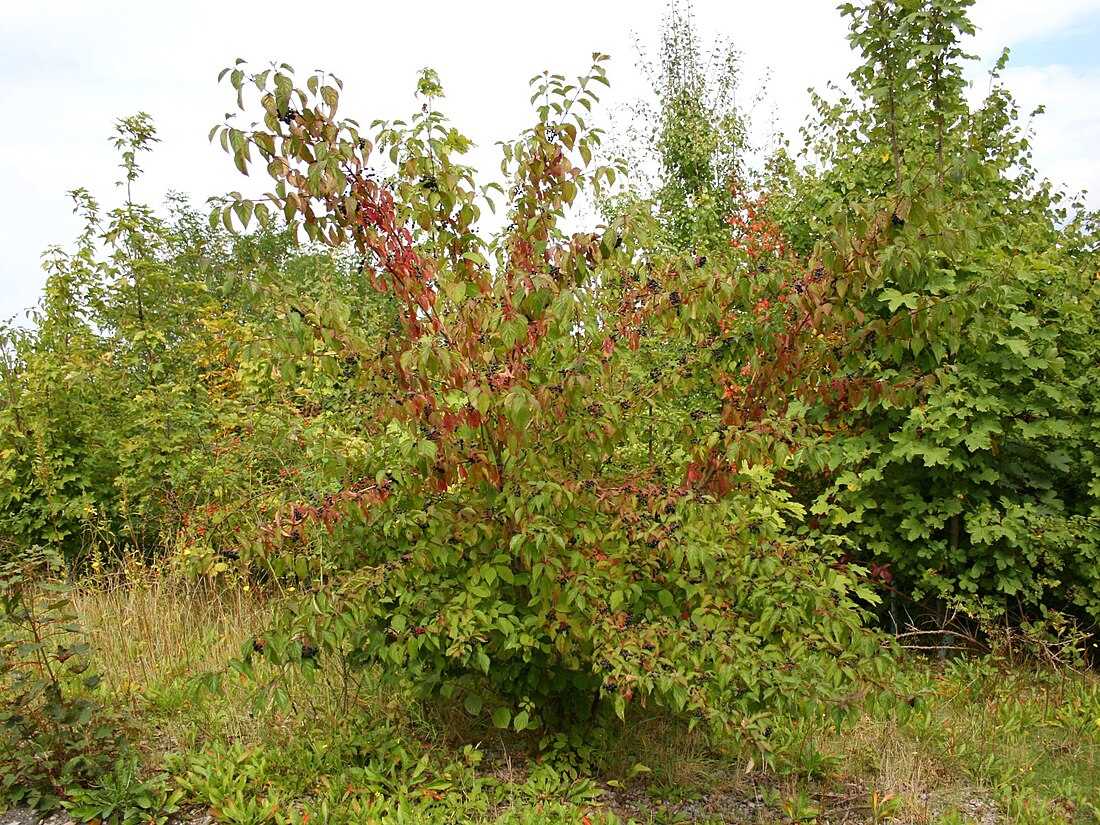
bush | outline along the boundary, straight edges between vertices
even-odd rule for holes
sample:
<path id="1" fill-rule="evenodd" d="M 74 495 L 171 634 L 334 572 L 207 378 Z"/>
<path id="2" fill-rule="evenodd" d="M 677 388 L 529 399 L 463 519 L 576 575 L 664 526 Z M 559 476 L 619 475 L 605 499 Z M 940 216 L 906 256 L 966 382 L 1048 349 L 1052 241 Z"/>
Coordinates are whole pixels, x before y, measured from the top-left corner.
<path id="1" fill-rule="evenodd" d="M 0 730 L 0 796 L 8 802 L 43 810 L 56 809 L 71 788 L 93 782 L 110 769 L 125 743 L 112 714 L 95 700 L 93 692 L 101 677 L 90 668 L 90 647 L 80 639 L 81 631 L 69 603 L 66 584 L 58 578 L 61 562 L 54 554 L 34 549 L 0 566 Z"/>
<path id="2" fill-rule="evenodd" d="M 473 231 L 479 210 L 471 171 L 454 161 L 469 145 L 432 107 L 441 90 L 430 71 L 420 81 L 425 107 L 407 126 L 381 124 L 377 139 L 399 171 L 386 186 L 368 172 L 372 145 L 351 121 L 335 120 L 338 87 L 319 74 L 297 90 L 286 67 L 249 76 L 241 65 L 226 71 L 235 87 L 260 86 L 264 123 L 251 133 L 226 125 L 220 134 L 242 168 L 256 152 L 276 175 L 277 205 L 312 238 L 356 250 L 365 283 L 396 302 L 396 326 L 380 349 L 366 347 L 338 305 L 309 318 L 327 348 L 317 368 L 356 363 L 359 416 L 380 423 L 366 460 L 374 475 L 325 497 L 285 506 L 268 531 L 270 552 L 284 554 L 297 542 L 324 543 L 327 529 L 363 524 L 364 541 L 336 596 L 322 589 L 287 626 L 255 645 L 271 661 L 323 668 L 326 651 L 384 663 L 391 673 L 414 678 L 432 696 L 462 696 L 467 711 L 488 714 L 498 726 L 570 736 L 633 701 L 659 703 L 767 752 L 767 729 L 775 717 L 843 718 L 864 694 L 882 663 L 854 599 L 874 600 L 824 541 L 813 548 L 788 537 L 805 512 L 782 489 L 769 463 L 783 463 L 788 447 L 740 466 L 739 401 L 728 392 L 729 376 L 753 349 L 738 334 L 754 317 L 720 264 L 745 269 L 746 260 L 704 261 L 661 253 L 648 244 L 662 235 L 641 207 L 593 233 L 563 236 L 557 222 L 583 186 L 605 186 L 615 170 L 589 166 L 600 137 L 580 116 L 605 78 L 599 55 L 592 73 L 570 84 L 556 75 L 536 78 L 539 123 L 504 149 L 511 226 L 490 243 Z M 264 205 L 234 200 L 215 213 L 219 220 L 271 220 Z"/>

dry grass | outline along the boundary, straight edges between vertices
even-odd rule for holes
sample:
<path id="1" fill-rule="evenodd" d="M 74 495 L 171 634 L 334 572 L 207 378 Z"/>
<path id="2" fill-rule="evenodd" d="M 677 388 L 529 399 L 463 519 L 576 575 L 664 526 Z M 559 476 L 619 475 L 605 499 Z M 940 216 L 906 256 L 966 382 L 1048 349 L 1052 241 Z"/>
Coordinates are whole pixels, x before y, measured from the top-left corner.
<path id="1" fill-rule="evenodd" d="M 1100 788 L 1100 684 L 1094 674 L 1008 668 L 982 660 L 959 660 L 941 675 L 934 666 L 917 660 L 910 663 L 913 673 L 923 672 L 928 690 L 923 708 L 902 724 L 895 717 L 867 714 L 855 728 L 833 737 L 824 747 L 842 756 L 840 771 L 866 788 L 895 796 L 897 808 L 892 817 L 900 822 L 923 823 L 951 820 L 954 815 L 973 822 L 1015 821 L 1090 823 L 1096 821 L 1096 789 Z M 1022 804 L 1032 812 L 1025 815 L 1016 810 Z"/>
<path id="2" fill-rule="evenodd" d="M 974 788 L 958 770 L 947 764 L 931 742 L 918 739 L 909 732 L 901 729 L 895 720 L 884 720 L 866 716 L 852 729 L 846 731 L 823 747 L 841 755 L 840 772 L 865 788 L 882 796 L 893 796 L 897 801 L 893 817 L 899 822 L 924 823 L 934 819 L 930 810 L 930 794 L 943 799 L 973 795 Z"/>
<path id="3" fill-rule="evenodd" d="M 150 756 L 188 752 L 212 742 L 264 743 L 279 739 L 291 725 L 291 713 L 273 708 L 261 714 L 254 713 L 256 687 L 230 678 L 216 694 L 206 691 L 196 679 L 207 673 L 226 673 L 228 664 L 271 618 L 275 607 L 254 590 L 233 583 L 172 573 L 165 574 L 137 565 L 127 565 L 121 573 L 85 580 L 72 594 L 73 604 L 95 653 L 95 667 L 103 678 L 101 689 L 105 700 L 125 715 L 130 736 L 154 763 L 163 757 Z"/>
<path id="4" fill-rule="evenodd" d="M 254 591 L 209 580 L 144 571 L 124 577 L 101 578 L 74 591 L 73 603 L 97 652 L 97 663 L 108 685 L 119 688 L 160 685 L 186 679 L 202 672 L 222 669 L 230 658 L 239 655 L 242 646 L 271 617 L 271 605 L 256 597 Z"/>

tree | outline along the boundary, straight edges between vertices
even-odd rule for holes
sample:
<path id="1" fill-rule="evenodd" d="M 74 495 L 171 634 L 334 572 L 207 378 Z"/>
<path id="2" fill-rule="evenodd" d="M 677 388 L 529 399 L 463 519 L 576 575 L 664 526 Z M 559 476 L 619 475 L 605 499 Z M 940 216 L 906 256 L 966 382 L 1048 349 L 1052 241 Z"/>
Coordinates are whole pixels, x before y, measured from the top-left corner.
<path id="1" fill-rule="evenodd" d="M 691 4 L 672 3 L 664 21 L 657 57 L 650 64 L 643 55 L 640 62 L 652 88 L 653 101 L 640 101 L 630 108 L 631 120 L 615 150 L 627 156 L 634 171 L 628 182 L 633 197 L 653 201 L 662 230 L 662 242 L 668 250 L 698 256 L 722 254 L 727 250 L 725 222 L 733 206 L 735 182 L 744 174 L 746 131 L 743 117 L 737 105 L 740 54 L 728 42 L 719 38 L 706 54 L 692 15 Z M 609 210 L 622 209 L 622 194 L 608 205 Z M 651 183 L 642 170 L 654 170 L 654 179 Z"/>
<path id="2" fill-rule="evenodd" d="M 928 596 L 988 596 L 1001 615 L 1033 620 L 1046 608 L 1069 609 L 1091 624 L 1100 618 L 1094 598 L 1097 544 L 1096 441 L 1090 418 L 1096 362 L 1090 346 L 1096 331 L 1095 227 L 1079 205 L 1068 211 L 1030 167 L 1027 136 L 1016 127 L 1017 107 L 999 84 L 980 107 L 972 111 L 964 98 L 959 37 L 972 31 L 965 0 L 874 0 L 842 7 L 865 63 L 850 76 L 858 96 L 831 106 L 819 100 L 820 123 L 814 148 L 822 171 L 795 171 L 774 213 L 821 264 L 828 308 L 814 328 L 836 347 L 824 363 L 836 391 L 819 413 L 839 433 L 829 439 L 826 458 L 810 458 L 800 484 L 817 494 L 814 506 L 829 530 L 843 530 L 903 587 Z M 831 525 L 824 516 L 839 504 Z"/>
<path id="3" fill-rule="evenodd" d="M 115 141 L 123 157 L 125 202 L 107 212 L 83 189 L 72 194 L 86 224 L 73 252 L 54 250 L 44 299 L 36 314 L 36 330 L 3 330 L 0 419 L 0 534 L 5 554 L 19 555 L 34 545 L 55 547 L 72 564 L 132 554 L 151 561 L 183 548 L 206 570 L 225 569 L 225 554 L 240 555 L 239 534 L 244 526 L 254 529 L 258 508 L 289 483 L 312 491 L 326 488 L 332 466 L 317 467 L 322 450 L 301 450 L 302 419 L 342 406 L 352 364 L 329 376 L 312 369 L 318 344 L 306 319 L 334 295 L 346 296 L 355 265 L 324 252 L 295 250 L 287 235 L 272 230 L 237 239 L 208 226 L 185 202 L 173 198 L 167 218 L 132 199 L 132 187 L 139 179 L 138 154 L 155 142 L 155 130 L 145 114 L 117 121 Z M 366 299 L 349 309 L 345 320 L 359 325 L 367 339 L 385 334 L 385 306 Z M 299 350 L 273 370 L 268 341 L 276 334 Z M 252 453 L 247 435 L 260 430 L 264 455 Z M 286 323 L 272 323 L 271 315 L 282 315 Z"/>

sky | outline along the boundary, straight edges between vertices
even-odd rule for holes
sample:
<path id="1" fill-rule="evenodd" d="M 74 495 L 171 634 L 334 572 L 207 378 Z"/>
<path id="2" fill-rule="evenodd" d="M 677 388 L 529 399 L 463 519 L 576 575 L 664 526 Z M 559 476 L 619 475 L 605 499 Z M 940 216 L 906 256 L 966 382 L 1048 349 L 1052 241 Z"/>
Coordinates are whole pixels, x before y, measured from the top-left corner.
<path id="1" fill-rule="evenodd" d="M 88 189 L 106 211 L 121 202 L 119 156 L 109 142 L 117 119 L 144 111 L 153 118 L 161 142 L 140 160 L 144 173 L 133 189 L 134 200 L 159 206 L 169 191 L 184 193 L 200 208 L 207 197 L 233 190 L 261 192 L 259 178 L 253 190 L 207 133 L 236 107 L 232 89 L 216 80 L 219 71 L 241 56 L 258 69 L 274 61 L 292 64 L 302 78 L 320 68 L 344 80 L 341 112 L 362 122 L 407 117 L 418 107 L 413 95 L 418 70 L 428 66 L 439 72 L 447 97 L 438 108 L 479 147 L 472 160 L 485 173 L 499 167 L 498 140 L 513 138 L 531 122 L 527 80 L 544 70 L 569 75 L 584 73 L 595 50 L 609 55 L 610 90 L 602 96 L 606 112 L 646 93 L 636 43 L 656 54 L 666 0 L 557 0 L 551 3 L 516 3 L 512 0 L 420 0 L 416 3 L 346 2 L 308 3 L 273 0 L 248 4 L 209 0 L 0 0 L 0 76 L 5 124 L 0 130 L 0 175 L 8 195 L 0 200 L 0 321 L 26 322 L 24 310 L 37 303 L 46 278 L 42 254 L 53 245 L 71 250 L 82 225 L 66 192 L 79 187 Z M 1006 45 L 1013 51 L 1004 79 L 1026 114 L 1042 104 L 1046 113 L 1034 121 L 1034 161 L 1041 174 L 1068 191 L 1091 190 L 1090 206 L 1100 203 L 1100 0 L 977 0 L 971 15 L 980 32 L 967 48 L 982 58 L 970 70 L 978 97 L 988 84 L 984 74 Z M 810 109 L 808 89 L 842 81 L 859 61 L 846 42 L 847 27 L 831 0 L 695 0 L 691 7 L 705 46 L 721 36 L 743 55 L 739 100 L 748 110 L 759 142 L 778 129 L 794 140 Z"/>

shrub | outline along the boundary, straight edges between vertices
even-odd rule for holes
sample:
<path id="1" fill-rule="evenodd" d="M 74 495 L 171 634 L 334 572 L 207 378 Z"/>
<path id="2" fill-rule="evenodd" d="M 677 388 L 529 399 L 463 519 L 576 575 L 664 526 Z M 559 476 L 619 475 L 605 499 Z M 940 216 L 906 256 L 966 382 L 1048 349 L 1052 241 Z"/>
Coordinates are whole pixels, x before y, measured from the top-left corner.
<path id="1" fill-rule="evenodd" d="M 101 677 L 90 668 L 88 645 L 80 639 L 81 631 L 67 597 L 68 587 L 59 577 L 60 561 L 54 554 L 35 549 L 0 566 L 0 731 L 0 794 L 9 803 L 26 805 L 39 810 L 55 809 L 66 796 L 68 788 L 93 782 L 110 769 L 125 743 L 112 714 L 95 700 L 93 692 Z"/>
<path id="2" fill-rule="evenodd" d="M 241 94 L 251 82 L 260 89 L 264 123 L 245 133 L 229 123 L 214 132 L 243 170 L 257 152 L 276 179 L 272 203 L 311 238 L 357 251 L 364 282 L 395 301 L 396 327 L 379 349 L 368 348 L 338 306 L 309 317 L 326 348 L 317 369 L 355 360 L 362 418 L 380 422 L 368 459 L 376 474 L 323 498 L 284 507 L 267 534 L 273 552 L 351 521 L 367 525 L 356 563 L 335 592 L 321 591 L 283 628 L 254 646 L 269 660 L 323 668 L 328 651 L 385 662 L 391 673 L 414 678 L 430 695 L 462 696 L 467 709 L 519 730 L 577 733 L 610 708 L 622 715 L 628 702 L 657 702 L 766 751 L 773 717 L 845 717 L 882 667 L 876 640 L 863 630 L 855 598 L 874 601 L 825 541 L 812 548 L 789 537 L 805 512 L 783 492 L 771 464 L 782 465 L 788 446 L 744 463 L 740 431 L 749 429 L 727 384 L 752 348 L 739 333 L 754 317 L 736 281 L 747 261 L 706 262 L 662 253 L 648 243 L 660 234 L 641 208 L 594 232 L 564 236 L 558 222 L 583 187 L 609 184 L 616 171 L 590 165 L 600 139 L 583 118 L 605 78 L 600 55 L 591 74 L 571 83 L 550 74 L 535 79 L 538 122 L 517 141 L 504 145 L 509 227 L 489 243 L 474 231 L 480 204 L 471 171 L 455 161 L 470 145 L 432 107 L 442 93 L 432 72 L 420 78 L 424 109 L 408 124 L 380 124 L 376 138 L 397 171 L 383 183 L 368 165 L 373 145 L 353 122 L 337 120 L 338 83 L 318 74 L 297 90 L 285 65 L 250 76 L 241 64 L 225 72 Z M 232 199 L 214 214 L 219 221 L 272 220 L 267 205 Z M 758 412 L 751 426 L 759 435 L 769 426 Z M 650 413 L 655 405 L 664 411 L 656 432 Z"/>

